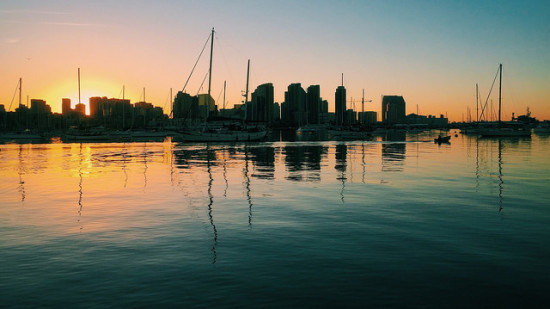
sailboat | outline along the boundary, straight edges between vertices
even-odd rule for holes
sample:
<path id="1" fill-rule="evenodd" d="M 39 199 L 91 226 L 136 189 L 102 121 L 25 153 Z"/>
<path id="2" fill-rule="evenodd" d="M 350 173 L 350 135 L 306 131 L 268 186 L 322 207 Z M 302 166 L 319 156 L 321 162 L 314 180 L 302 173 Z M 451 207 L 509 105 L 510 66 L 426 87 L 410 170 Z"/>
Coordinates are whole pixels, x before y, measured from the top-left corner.
<path id="1" fill-rule="evenodd" d="M 29 128 L 29 123 L 31 114 L 28 105 L 28 100 L 27 102 L 27 106 L 23 105 L 21 100 L 22 96 L 22 78 L 19 78 L 16 90 L 17 89 L 19 93 L 19 108 L 23 110 L 24 114 L 26 117 L 26 127 L 23 131 L 15 132 L 0 132 L 0 141 L 4 142 L 7 141 L 28 141 L 39 140 L 45 137 L 41 134 L 37 134 L 32 132 Z M 7 126 L 7 113 L 4 113 L 5 116 L 4 121 L 4 126 Z M 9 106 L 8 111 L 10 111 L 13 102 L 13 98 Z"/>
<path id="2" fill-rule="evenodd" d="M 500 81 L 499 82 L 499 106 L 498 123 L 494 126 L 489 127 L 489 126 L 480 127 L 477 133 L 483 137 L 520 137 L 531 136 L 531 131 L 529 128 L 525 128 L 523 124 L 514 121 L 506 122 L 501 121 L 501 103 L 502 81 L 502 63 L 499 66 Z"/>
<path id="3" fill-rule="evenodd" d="M 228 142 L 251 141 L 259 141 L 265 139 L 268 133 L 267 129 L 256 126 L 250 127 L 237 121 L 233 121 L 229 124 L 225 123 L 215 123 L 211 121 L 208 121 L 208 114 L 210 109 L 212 66 L 213 45 L 214 33 L 214 29 L 212 29 L 211 40 L 210 62 L 209 73 L 208 95 L 206 108 L 207 112 L 206 123 L 203 123 L 198 129 L 192 130 L 188 130 L 181 132 L 181 137 L 184 142 Z M 245 105 L 248 98 L 248 80 L 250 63 L 250 59 L 248 62 L 247 79 L 245 101 Z"/>

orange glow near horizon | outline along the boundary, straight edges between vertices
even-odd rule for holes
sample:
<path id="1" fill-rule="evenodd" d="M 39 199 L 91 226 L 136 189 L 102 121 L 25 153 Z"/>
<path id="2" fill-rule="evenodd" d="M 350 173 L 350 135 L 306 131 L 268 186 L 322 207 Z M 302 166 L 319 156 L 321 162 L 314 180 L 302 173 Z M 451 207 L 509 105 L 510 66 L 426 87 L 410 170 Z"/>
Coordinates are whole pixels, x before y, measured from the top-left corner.
<path id="1" fill-rule="evenodd" d="M 66 79 L 54 84 L 46 85 L 44 86 L 46 95 L 45 99 L 48 105 L 52 106 L 52 112 L 57 112 L 61 113 L 61 103 L 63 98 L 69 98 L 71 101 L 71 108 L 74 108 L 79 102 L 79 96 L 77 84 L 75 81 Z M 95 78 L 84 81 L 81 81 L 80 102 L 86 106 L 86 114 L 90 115 L 89 104 L 89 99 L 92 97 L 117 97 L 118 95 L 117 91 L 121 92 L 122 87 L 111 83 L 110 81 Z"/>

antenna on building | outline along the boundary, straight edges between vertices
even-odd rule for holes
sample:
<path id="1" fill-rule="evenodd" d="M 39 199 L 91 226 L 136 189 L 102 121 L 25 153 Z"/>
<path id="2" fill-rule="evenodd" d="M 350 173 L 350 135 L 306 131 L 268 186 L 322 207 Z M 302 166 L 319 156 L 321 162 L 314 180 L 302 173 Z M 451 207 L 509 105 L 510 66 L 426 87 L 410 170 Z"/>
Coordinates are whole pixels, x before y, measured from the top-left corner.
<path id="1" fill-rule="evenodd" d="M 341 77 L 341 83 L 343 87 L 344 85 L 344 75 L 342 72 Z"/>

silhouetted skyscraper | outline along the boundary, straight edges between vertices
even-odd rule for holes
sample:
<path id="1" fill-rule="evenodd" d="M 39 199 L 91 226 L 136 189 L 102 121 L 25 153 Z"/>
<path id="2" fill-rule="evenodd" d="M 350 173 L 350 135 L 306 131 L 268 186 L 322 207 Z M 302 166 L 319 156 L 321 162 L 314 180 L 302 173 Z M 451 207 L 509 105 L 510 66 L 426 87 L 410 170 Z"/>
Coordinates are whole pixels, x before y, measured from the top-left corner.
<path id="1" fill-rule="evenodd" d="M 288 86 L 288 89 L 285 93 L 285 101 L 282 108 L 282 121 L 288 125 L 293 126 L 300 126 L 306 123 L 307 119 L 306 117 L 307 115 L 305 111 L 306 109 L 306 94 L 300 83 L 295 83 Z"/>
<path id="2" fill-rule="evenodd" d="M 272 123 L 274 119 L 273 115 L 274 111 L 274 88 L 272 83 L 264 83 L 266 84 L 259 85 L 256 89 L 252 94 L 252 101 L 248 109 L 247 107 L 248 120 L 259 121 L 265 122 Z"/>
<path id="3" fill-rule="evenodd" d="M 67 115 L 72 111 L 71 106 L 71 100 L 68 98 L 63 98 L 62 101 L 62 113 L 63 115 Z"/>
<path id="4" fill-rule="evenodd" d="M 79 114 L 83 116 L 86 114 L 86 105 L 82 103 L 77 103 L 75 107 L 75 111 Z"/>
<path id="5" fill-rule="evenodd" d="M 357 113 L 359 114 L 359 120 L 362 125 L 371 126 L 377 123 L 377 112 L 371 111 L 366 111 L 364 112 Z"/>
<path id="6" fill-rule="evenodd" d="M 320 124 L 320 111 L 321 107 L 320 86 L 318 85 L 312 85 L 307 88 L 307 101 L 306 105 L 307 113 L 307 119 L 309 124 Z"/>
<path id="7" fill-rule="evenodd" d="M 199 111 L 198 101 L 198 97 L 189 95 L 189 94 L 179 91 L 177 94 L 173 104 L 173 119 L 185 119 L 187 120 L 200 118 Z"/>
<path id="8" fill-rule="evenodd" d="M 338 86 L 335 93 L 335 124 L 338 125 L 342 125 L 346 124 L 345 114 L 346 110 L 346 90 L 344 86 Z"/>
<path id="9" fill-rule="evenodd" d="M 274 114 L 274 118 L 273 118 L 276 122 L 281 120 L 281 108 L 279 103 L 274 103 L 273 108 Z"/>
<path id="10" fill-rule="evenodd" d="M 390 95 L 392 96 L 383 96 L 382 101 L 382 123 L 386 125 L 401 124 L 406 122 L 405 117 L 406 104 L 402 96 Z"/>

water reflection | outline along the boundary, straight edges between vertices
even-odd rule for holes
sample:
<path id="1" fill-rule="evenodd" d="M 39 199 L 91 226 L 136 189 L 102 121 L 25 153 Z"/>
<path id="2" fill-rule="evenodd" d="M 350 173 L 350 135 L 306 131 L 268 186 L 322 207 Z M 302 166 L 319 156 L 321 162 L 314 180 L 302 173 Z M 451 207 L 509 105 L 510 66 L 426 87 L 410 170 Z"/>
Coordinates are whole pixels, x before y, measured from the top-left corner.
<path id="1" fill-rule="evenodd" d="M 215 185 L 219 185 L 220 195 L 227 199 L 235 188 L 241 195 L 243 204 L 248 208 L 248 227 L 252 227 L 255 206 L 262 197 L 271 193 L 259 193 L 258 187 L 266 183 L 283 180 L 293 182 L 314 182 L 316 186 L 322 186 L 335 180 L 339 183 L 334 196 L 341 204 L 346 202 L 350 184 L 368 182 L 392 186 L 399 177 L 386 172 L 405 172 L 408 143 L 404 132 L 390 132 L 379 141 L 347 142 L 246 143 L 226 144 L 129 143 L 105 144 L 16 145 L 8 146 L 12 152 L 13 185 L 17 184 L 17 200 L 23 204 L 34 195 L 35 190 L 28 190 L 27 186 L 33 176 L 56 168 L 62 171 L 72 171 L 72 175 L 78 178 L 78 189 L 72 181 L 73 194 L 78 191 L 78 209 L 79 221 L 84 209 L 84 185 L 89 197 L 94 177 L 107 177 L 112 173 L 117 177 L 116 183 L 128 191 L 138 186 L 143 192 L 159 182 L 159 177 L 164 177 L 170 187 L 184 192 L 189 197 L 199 191 L 195 181 L 208 174 L 208 204 L 208 211 L 212 216 L 215 211 Z M 504 208 L 503 202 L 507 185 L 508 158 L 530 153 L 532 140 L 528 139 L 481 139 L 464 137 L 462 145 L 459 139 L 452 146 L 457 151 L 471 152 L 472 160 L 471 164 L 472 176 L 469 184 L 475 184 L 475 192 L 485 192 L 488 180 L 494 191 L 500 211 Z M 411 166 L 412 170 L 418 167 L 431 151 L 443 161 L 442 149 L 434 150 L 432 143 L 415 142 L 416 150 L 416 166 Z M 166 165 L 166 174 L 161 176 L 157 164 Z M 236 179 L 242 186 L 231 186 Z M 211 225 L 215 228 L 213 215 Z"/>
<path id="2" fill-rule="evenodd" d="M 78 220 L 77 220 L 80 225 L 80 231 L 82 232 L 83 227 L 81 223 L 81 219 L 83 204 L 82 205 L 83 189 L 83 172 L 82 167 L 84 159 L 84 156 L 82 152 L 82 146 L 83 148 L 82 142 L 79 147 L 79 165 L 78 169 L 79 181 L 78 187 L 79 187 L 78 193 L 79 191 L 78 208 Z"/>
<path id="3" fill-rule="evenodd" d="M 383 138 L 384 141 L 390 141 L 392 142 L 382 144 L 382 172 L 402 172 L 404 167 L 404 161 L 406 154 L 406 131 L 396 130 L 390 130 Z"/>
<path id="4" fill-rule="evenodd" d="M 285 156 L 285 166 L 287 167 L 288 173 L 287 179 L 293 181 L 321 181 L 321 162 L 328 152 L 327 146 L 306 144 L 288 144 L 282 149 Z"/>
<path id="5" fill-rule="evenodd" d="M 244 181 L 246 196 L 246 200 L 247 198 L 249 212 L 248 217 L 248 223 L 249 229 L 252 225 L 252 209 L 253 203 L 252 205 L 251 191 L 251 187 L 249 173 L 249 167 L 248 150 L 248 146 L 246 145 L 245 144 L 244 151 L 245 166 L 243 170 L 244 180 Z"/>
<path id="6" fill-rule="evenodd" d="M 500 138 L 498 141 L 498 155 L 499 175 L 499 212 L 502 212 L 503 192 L 503 184 L 504 184 L 503 180 L 502 161 L 502 141 Z"/>
<path id="7" fill-rule="evenodd" d="M 147 161 L 147 157 L 148 153 L 147 149 L 147 145 L 148 144 L 144 143 L 143 150 L 143 157 L 144 169 L 143 173 L 144 177 L 144 190 L 146 189 L 147 185 L 147 168 L 148 170 Z"/>
<path id="8" fill-rule="evenodd" d="M 508 163 L 505 157 L 510 157 L 509 161 L 515 156 L 524 156 L 531 152 L 531 138 L 508 138 L 504 137 L 496 138 L 480 138 L 477 137 L 469 139 L 475 141 L 475 192 L 482 192 L 486 189 L 483 183 L 488 180 L 492 180 L 490 185 L 497 190 L 498 199 L 496 203 L 500 214 L 503 210 L 505 185 L 505 165 Z"/>
<path id="9" fill-rule="evenodd" d="M 21 196 L 21 203 L 24 203 L 26 194 L 25 191 L 23 176 L 25 173 L 25 163 L 23 160 L 23 145 L 19 145 L 18 162 L 19 162 L 18 167 L 19 182 L 18 187 L 18 191 L 20 192 Z"/>
<path id="10" fill-rule="evenodd" d="M 251 147 L 247 150 L 250 152 L 252 161 L 255 163 L 255 173 L 251 176 L 265 179 L 273 179 L 275 172 L 275 147 Z"/>
<path id="11" fill-rule="evenodd" d="M 122 147 L 122 153 L 121 151 L 122 161 L 122 169 L 125 177 L 124 178 L 124 188 L 128 187 L 127 186 L 128 180 L 127 166 L 128 158 L 127 159 L 128 155 L 126 145 L 126 143 L 124 143 Z"/>
<path id="12" fill-rule="evenodd" d="M 227 175 L 227 151 L 225 147 L 224 146 L 222 155 L 223 161 L 222 165 L 223 169 L 223 177 L 225 185 L 224 190 L 224 198 L 228 197 L 227 196 L 227 192 L 229 185 Z"/>
<path id="13" fill-rule="evenodd" d="M 343 204 L 345 202 L 344 197 L 345 183 L 347 179 L 346 175 L 347 161 L 347 144 L 337 144 L 335 148 L 336 148 L 335 155 L 335 169 L 340 172 L 336 179 L 340 181 L 342 185 L 340 192 L 340 198 Z"/>
<path id="14" fill-rule="evenodd" d="M 213 252 L 213 257 L 212 264 L 215 264 L 217 259 L 217 253 L 216 249 L 218 241 L 218 234 L 216 226 L 214 223 L 213 214 L 213 207 L 214 198 L 212 192 L 212 186 L 213 180 L 211 168 L 211 160 L 210 149 L 207 145 L 206 150 L 207 154 L 206 158 L 207 170 L 209 179 L 208 182 L 208 215 L 210 224 L 213 230 L 213 237 L 214 239 L 211 251 Z"/>

